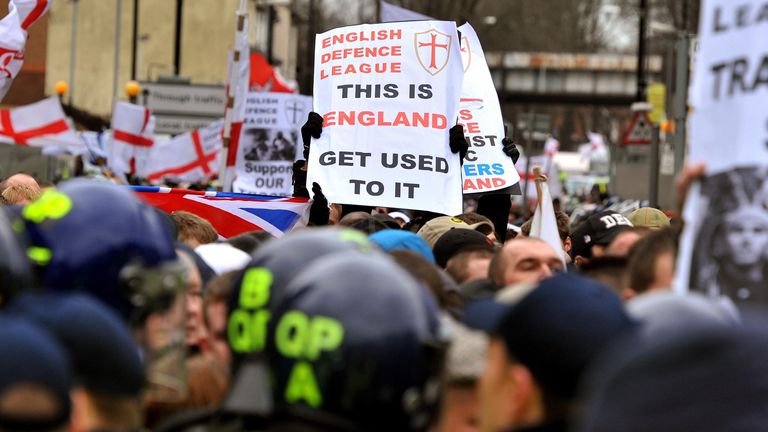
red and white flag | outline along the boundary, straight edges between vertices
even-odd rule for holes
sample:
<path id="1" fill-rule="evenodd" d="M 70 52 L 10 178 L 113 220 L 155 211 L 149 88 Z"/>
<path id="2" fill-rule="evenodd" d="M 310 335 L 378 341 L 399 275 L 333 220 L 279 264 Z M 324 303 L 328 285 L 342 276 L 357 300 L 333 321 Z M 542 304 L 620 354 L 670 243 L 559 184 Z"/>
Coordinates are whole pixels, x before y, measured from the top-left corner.
<path id="1" fill-rule="evenodd" d="M 30 146 L 48 147 L 53 146 L 67 148 L 82 147 L 82 143 L 73 129 L 68 122 L 57 97 L 49 97 L 38 102 L 9 110 L 0 110 L 0 142 L 3 143 Z"/>
<path id="2" fill-rule="evenodd" d="M 222 147 L 222 133 L 223 121 L 219 120 L 204 128 L 183 134 L 166 141 L 157 141 L 151 149 L 146 170 L 148 179 L 155 184 L 166 178 L 170 178 L 179 181 L 197 182 L 207 180 L 217 174 L 217 157 Z"/>
<path id="3" fill-rule="evenodd" d="M 0 102 L 9 89 L 13 80 L 20 71 L 23 65 L 25 45 L 28 37 L 27 29 L 43 15 L 50 7 L 52 0 L 9 0 L 9 13 L 0 22 Z"/>
<path id="4" fill-rule="evenodd" d="M 154 118 L 146 107 L 119 101 L 115 105 L 112 116 L 112 144 L 109 152 L 108 163 L 109 168 L 116 174 L 120 176 L 128 174 L 143 176 L 147 173 L 146 168 L 151 149 L 154 143 Z"/>

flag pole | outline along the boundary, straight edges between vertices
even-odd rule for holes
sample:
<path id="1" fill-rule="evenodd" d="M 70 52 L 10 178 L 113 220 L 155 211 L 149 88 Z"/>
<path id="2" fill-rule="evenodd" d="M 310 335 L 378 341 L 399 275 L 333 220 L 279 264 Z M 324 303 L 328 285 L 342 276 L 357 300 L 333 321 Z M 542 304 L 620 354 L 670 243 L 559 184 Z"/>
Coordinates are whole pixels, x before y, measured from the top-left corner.
<path id="1" fill-rule="evenodd" d="M 239 67 L 240 61 L 245 61 L 239 57 L 244 47 L 241 46 L 241 39 L 240 34 L 244 31 L 247 8 L 246 0 L 240 0 L 239 8 L 236 13 L 236 28 L 232 64 L 229 74 L 227 93 L 227 102 L 225 110 L 225 120 L 222 139 L 222 150 L 220 154 L 219 181 L 218 191 L 231 191 L 232 181 L 227 165 L 228 155 L 232 138 L 232 122 L 235 94 L 238 88 L 239 72 Z"/>
<path id="2" fill-rule="evenodd" d="M 542 191 L 541 182 L 547 178 L 542 175 L 542 169 L 538 166 L 533 166 L 533 172 L 537 195 L 537 206 L 540 211 L 542 208 Z"/>

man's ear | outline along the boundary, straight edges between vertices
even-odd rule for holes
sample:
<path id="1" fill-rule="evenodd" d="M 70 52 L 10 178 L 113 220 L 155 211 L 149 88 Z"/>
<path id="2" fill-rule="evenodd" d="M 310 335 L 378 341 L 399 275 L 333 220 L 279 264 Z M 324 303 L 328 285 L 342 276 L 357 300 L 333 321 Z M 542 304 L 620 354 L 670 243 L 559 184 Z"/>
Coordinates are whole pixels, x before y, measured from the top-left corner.
<path id="1" fill-rule="evenodd" d="M 587 264 L 589 260 L 586 258 L 582 256 L 579 255 L 574 258 L 574 263 L 576 267 L 580 267 Z"/>
<path id="2" fill-rule="evenodd" d="M 514 408 L 513 413 L 515 424 L 520 425 L 539 422 L 543 415 L 543 403 L 540 391 L 536 382 L 533 376 L 528 368 L 519 363 L 515 363 L 507 369 L 508 378 L 513 384 L 515 388 L 512 405 Z"/>
<path id="3" fill-rule="evenodd" d="M 563 243 L 563 248 L 566 253 L 570 252 L 570 251 L 572 247 L 572 241 L 570 236 L 567 236 Z"/>

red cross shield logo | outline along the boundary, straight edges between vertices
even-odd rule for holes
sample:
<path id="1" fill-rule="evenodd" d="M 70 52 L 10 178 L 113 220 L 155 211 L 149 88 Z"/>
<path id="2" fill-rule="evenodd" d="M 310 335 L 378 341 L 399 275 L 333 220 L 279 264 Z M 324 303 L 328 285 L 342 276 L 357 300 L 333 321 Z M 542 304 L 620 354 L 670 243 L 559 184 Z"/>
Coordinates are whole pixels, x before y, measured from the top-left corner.
<path id="1" fill-rule="evenodd" d="M 434 76 L 441 72 L 447 66 L 450 55 L 450 51 L 452 40 L 450 35 L 440 32 L 434 29 L 416 33 L 414 39 L 415 48 L 418 60 L 422 67 L 429 73 Z"/>
<path id="2" fill-rule="evenodd" d="M 468 37 L 464 36 L 461 39 L 461 47 L 460 51 L 465 73 L 467 72 L 470 66 L 472 58 L 472 54 L 471 47 Z"/>

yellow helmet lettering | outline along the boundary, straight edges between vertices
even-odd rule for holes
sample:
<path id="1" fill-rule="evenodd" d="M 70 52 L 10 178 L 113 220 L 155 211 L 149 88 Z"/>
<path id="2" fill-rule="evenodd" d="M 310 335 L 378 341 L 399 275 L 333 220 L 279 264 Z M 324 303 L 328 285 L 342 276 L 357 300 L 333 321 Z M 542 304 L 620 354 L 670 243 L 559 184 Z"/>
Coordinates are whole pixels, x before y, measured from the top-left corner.
<path id="1" fill-rule="evenodd" d="M 72 208 L 72 201 L 68 196 L 60 192 L 50 189 L 48 189 L 35 201 L 26 206 L 22 211 L 22 216 L 29 221 L 36 223 L 40 223 L 47 219 L 60 219 L 69 213 Z"/>
<path id="2" fill-rule="evenodd" d="M 281 355 L 290 358 L 299 358 L 304 350 L 305 340 L 307 336 L 309 328 L 309 321 L 306 315 L 299 311 L 289 311 L 280 320 L 275 331 L 275 341 L 277 348 Z"/>
<path id="3" fill-rule="evenodd" d="M 306 351 L 306 357 L 311 360 L 316 360 L 322 350 L 331 351 L 339 347 L 344 337 L 344 331 L 343 326 L 336 320 L 331 318 L 320 316 L 312 318 L 310 325 L 310 333 Z"/>
<path id="4" fill-rule="evenodd" d="M 267 327 L 270 316 L 270 312 L 266 310 L 262 310 L 255 312 L 251 312 L 241 309 L 237 309 L 230 315 L 228 323 L 228 339 L 233 351 L 240 353 L 258 351 L 264 350 L 266 341 Z"/>
<path id="5" fill-rule="evenodd" d="M 247 270 L 244 275 L 242 281 L 239 302 L 239 307 L 250 309 L 265 306 L 269 300 L 270 294 L 270 290 L 273 280 L 273 275 L 269 269 L 261 267 L 255 267 Z"/>
<path id="6" fill-rule="evenodd" d="M 316 408 L 322 405 L 322 397 L 312 368 L 306 361 L 297 361 L 292 370 L 287 383 L 285 393 L 285 398 L 287 403 L 291 404 L 299 402 L 303 402 L 312 407 Z"/>

